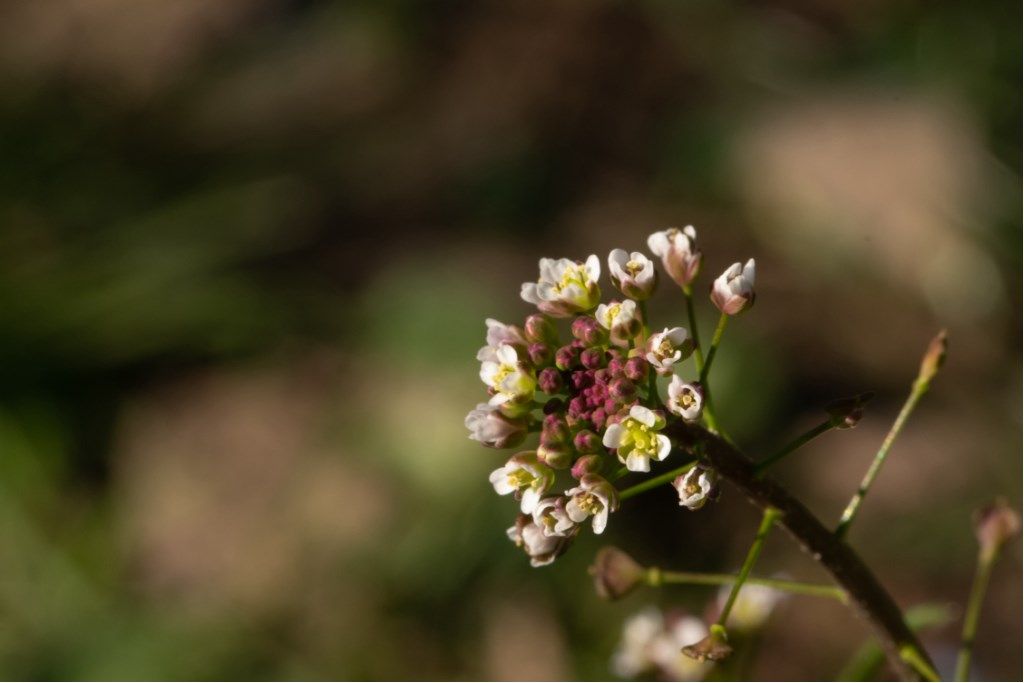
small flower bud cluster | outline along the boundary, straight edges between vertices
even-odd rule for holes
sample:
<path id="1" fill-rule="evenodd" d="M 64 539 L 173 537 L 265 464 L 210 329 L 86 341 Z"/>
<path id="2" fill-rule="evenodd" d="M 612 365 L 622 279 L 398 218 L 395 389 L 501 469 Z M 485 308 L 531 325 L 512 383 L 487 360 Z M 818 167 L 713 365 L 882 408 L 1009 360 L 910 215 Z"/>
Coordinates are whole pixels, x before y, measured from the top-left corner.
<path id="1" fill-rule="evenodd" d="M 533 432 L 538 443 L 515 454 L 489 476 L 496 493 L 518 499 L 521 516 L 508 533 L 537 566 L 551 562 L 567 548 L 583 524 L 588 522 L 595 533 L 602 533 L 619 503 L 618 491 L 606 477 L 622 465 L 631 472 L 650 472 L 651 462 L 667 459 L 673 451 L 672 442 L 663 432 L 671 420 L 698 421 L 703 416 L 703 388 L 676 375 L 676 367 L 693 353 L 696 342 L 685 327 L 652 328 L 644 307 L 659 282 L 655 262 L 643 253 L 614 249 L 606 258 L 610 279 L 623 297 L 602 303 L 600 286 L 601 260 L 594 254 L 581 263 L 568 259 L 540 259 L 538 280 L 521 285 L 521 299 L 537 308 L 519 326 L 490 319 L 486 320 L 486 344 L 477 352 L 481 378 L 490 397 L 467 415 L 465 422 L 471 438 L 491 448 L 519 448 Z M 702 258 L 692 226 L 651 234 L 648 245 L 670 278 L 689 292 Z M 738 312 L 753 300 L 753 263 L 746 269 L 724 273 L 724 290 L 717 283 L 711 297 L 717 304 L 727 290 L 727 307 Z M 703 505 L 712 493 L 714 473 L 704 470 L 677 484 L 681 504 L 693 510 Z M 657 388 L 658 377 L 670 378 L 667 398 L 663 403 Z"/>

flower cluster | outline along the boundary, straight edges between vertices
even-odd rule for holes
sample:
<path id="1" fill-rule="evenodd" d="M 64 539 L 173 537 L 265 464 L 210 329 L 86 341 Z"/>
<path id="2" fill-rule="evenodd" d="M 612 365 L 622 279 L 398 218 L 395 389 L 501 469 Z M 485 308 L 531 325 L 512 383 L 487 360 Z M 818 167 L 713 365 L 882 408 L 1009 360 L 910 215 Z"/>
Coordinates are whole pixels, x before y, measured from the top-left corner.
<path id="1" fill-rule="evenodd" d="M 694 337 L 686 327 L 651 328 L 644 304 L 654 292 L 659 278 L 654 261 L 641 252 L 613 249 L 606 260 L 611 281 L 622 296 L 602 303 L 600 258 L 592 254 L 583 263 L 567 259 L 540 259 L 538 280 L 522 284 L 521 298 L 538 309 L 517 326 L 487 319 L 486 343 L 477 354 L 481 378 L 490 396 L 465 417 L 470 438 L 495 449 L 520 447 L 531 433 L 538 433 L 537 445 L 512 456 L 489 476 L 496 493 L 512 496 L 519 501 L 520 514 L 507 534 L 527 553 L 533 566 L 547 565 L 564 552 L 586 522 L 600 535 L 621 501 L 613 481 L 627 472 L 650 472 L 651 464 L 669 458 L 674 446 L 664 431 L 672 421 L 701 421 L 705 392 L 697 382 L 685 380 L 675 372 L 697 347 Z M 688 291 L 702 264 L 694 229 L 690 226 L 653 233 L 647 243 L 671 280 Z M 753 260 L 736 274 L 731 267 L 713 286 L 711 299 L 730 316 L 753 302 Z M 681 505 L 697 510 L 712 493 L 714 472 L 703 470 L 678 485 Z M 668 378 L 667 399 L 659 397 L 658 377 Z"/>

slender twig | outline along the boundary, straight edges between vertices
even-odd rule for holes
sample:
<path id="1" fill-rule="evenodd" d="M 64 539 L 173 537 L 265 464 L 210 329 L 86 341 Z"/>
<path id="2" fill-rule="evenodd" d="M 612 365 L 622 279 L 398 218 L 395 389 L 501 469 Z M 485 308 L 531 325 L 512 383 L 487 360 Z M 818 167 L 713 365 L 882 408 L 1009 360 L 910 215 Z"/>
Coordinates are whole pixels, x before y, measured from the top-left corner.
<path id="1" fill-rule="evenodd" d="M 731 585 L 736 583 L 740 577 L 732 574 L 671 571 L 653 567 L 648 568 L 647 584 L 655 587 L 668 584 L 703 585 Z M 809 583 L 772 578 L 748 576 L 745 583 L 767 587 L 780 591 L 802 595 L 833 598 L 845 604 L 849 601 L 845 590 L 833 585 Z"/>
<path id="2" fill-rule="evenodd" d="M 983 552 L 979 554 L 978 562 L 970 593 L 965 614 L 961 642 L 956 668 L 956 681 L 968 681 L 972 653 L 981 609 L 997 554 Z"/>
<path id="3" fill-rule="evenodd" d="M 733 584 L 727 599 L 716 622 L 717 625 L 724 627 L 739 593 L 748 577 L 760 554 L 766 539 L 773 525 L 780 515 L 780 511 L 772 507 L 767 507 L 764 512 L 760 526 L 735 583 Z"/>
<path id="4" fill-rule="evenodd" d="M 945 331 L 941 331 L 932 341 L 922 360 L 921 367 L 906 401 L 884 440 L 862 481 L 857 491 L 851 499 L 845 509 L 835 531 L 836 537 L 843 538 L 854 520 L 865 497 L 884 463 L 890 449 L 916 405 L 928 390 L 932 379 L 943 362 L 945 353 Z"/>
<path id="5" fill-rule="evenodd" d="M 719 318 L 708 352 L 707 356 L 700 374 L 700 382 L 702 386 L 706 386 L 708 376 L 718 347 L 720 343 L 730 316 L 722 312 Z"/>
<path id="6" fill-rule="evenodd" d="M 930 664 L 928 657 L 915 635 L 904 622 L 901 611 L 892 598 L 853 549 L 829 530 L 804 506 L 769 476 L 757 476 L 754 471 L 755 464 L 722 438 L 695 424 L 676 422 L 669 425 L 665 431 L 681 447 L 693 452 L 700 448 L 703 456 L 720 475 L 735 486 L 756 506 L 762 509 L 774 508 L 780 511 L 778 522 L 833 578 L 849 595 L 850 605 L 871 627 L 896 674 L 907 680 L 918 680 L 922 675 L 901 656 L 901 650 L 909 644 L 923 661 Z"/>
<path id="7" fill-rule="evenodd" d="M 755 470 L 755 474 L 760 474 L 769 467 L 796 450 L 819 435 L 826 432 L 835 426 L 831 418 L 830 418 L 797 437 L 770 456 L 757 463 Z"/>
<path id="8" fill-rule="evenodd" d="M 690 328 L 689 331 L 694 344 L 694 348 L 693 355 L 695 360 L 695 364 L 698 374 L 702 372 L 704 363 L 703 354 L 699 339 L 699 334 L 697 320 L 693 303 L 692 289 L 689 285 L 683 286 L 683 291 L 686 302 L 687 311 Z"/>
<path id="9" fill-rule="evenodd" d="M 670 482 L 678 476 L 690 470 L 698 462 L 695 460 L 684 465 L 658 476 L 651 478 L 619 492 L 619 500 L 622 501 L 657 487 L 663 484 Z"/>

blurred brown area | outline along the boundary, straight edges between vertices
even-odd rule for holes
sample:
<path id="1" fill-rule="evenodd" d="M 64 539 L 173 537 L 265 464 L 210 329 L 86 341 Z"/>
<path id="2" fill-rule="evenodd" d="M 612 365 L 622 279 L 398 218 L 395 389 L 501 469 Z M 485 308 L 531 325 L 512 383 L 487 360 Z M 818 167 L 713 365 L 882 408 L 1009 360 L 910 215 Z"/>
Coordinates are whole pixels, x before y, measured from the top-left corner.
<path id="1" fill-rule="evenodd" d="M 616 542 L 643 561 L 686 570 L 729 570 L 739 564 L 756 525 L 756 512 L 727 487 L 720 502 L 692 515 L 681 512 L 668 490 L 646 495 L 616 515 L 604 539 L 585 538 L 553 566 L 534 571 L 504 536 L 515 505 L 494 495 L 485 477 L 502 457 L 467 440 L 462 417 L 484 396 L 474 359 L 488 316 L 515 323 L 528 313 L 518 283 L 536 277 L 536 259 L 642 248 L 652 230 L 693 223 L 706 253 L 702 287 L 734 260 L 758 258 L 758 304 L 730 327 L 715 368 L 716 397 L 724 422 L 751 456 L 763 455 L 816 422 L 828 400 L 870 389 L 877 395 L 857 430 L 827 434 L 779 468 L 779 476 L 825 520 L 837 518 L 900 407 L 927 341 L 941 327 L 950 330 L 949 361 L 897 443 L 850 537 L 901 604 L 965 604 L 975 556 L 970 511 L 998 494 L 1021 504 L 1021 119 L 1019 7 L 999 2 L 713 2 L 308 0 L 40 0 L 0 4 L 0 477 L 0 664 L 10 678 L 605 679 L 623 617 L 649 603 L 702 614 L 715 592 L 693 587 L 641 592 L 614 606 L 596 600 L 584 571 L 600 542 Z M 783 603 L 743 667 L 711 674 L 780 680 L 832 678 L 869 634 L 851 613 L 800 597 Z M 1021 545 L 1015 540 L 998 568 L 982 615 L 974 678 L 1015 679 L 1021 672 Z M 760 571 L 821 581 L 821 572 L 781 534 L 769 541 Z M 944 676 L 952 675 L 958 620 L 924 638 Z M 685 324 L 681 298 L 666 286 L 651 304 L 657 325 Z M 704 334 L 714 322 L 709 304 L 700 302 Z"/>

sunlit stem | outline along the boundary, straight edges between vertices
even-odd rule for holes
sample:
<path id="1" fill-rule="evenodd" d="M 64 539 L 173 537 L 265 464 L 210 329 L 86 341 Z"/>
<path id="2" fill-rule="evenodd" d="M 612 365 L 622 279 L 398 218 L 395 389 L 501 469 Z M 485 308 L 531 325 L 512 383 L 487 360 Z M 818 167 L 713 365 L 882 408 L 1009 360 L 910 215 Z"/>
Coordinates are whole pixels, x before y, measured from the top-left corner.
<path id="1" fill-rule="evenodd" d="M 756 475 L 761 474 L 766 469 L 815 438 L 816 437 L 828 431 L 835 426 L 832 420 L 828 419 L 797 437 L 774 453 L 760 462 L 756 465 L 754 471 Z"/>
<path id="2" fill-rule="evenodd" d="M 971 659 L 981 608 L 991 575 L 999 551 L 997 547 L 995 550 L 983 550 L 979 553 L 978 562 L 969 597 L 964 619 L 960 650 L 958 656 L 956 670 L 956 681 L 968 681 Z"/>
<path id="3" fill-rule="evenodd" d="M 704 585 L 731 585 L 736 583 L 739 577 L 734 574 L 669 571 L 654 567 L 647 569 L 646 583 L 654 587 L 669 584 Z M 832 598 L 848 605 L 848 594 L 841 588 L 826 584 L 817 584 L 762 577 L 747 577 L 746 583 L 763 586 L 787 593 Z"/>
<path id="4" fill-rule="evenodd" d="M 724 313 L 722 313 L 717 324 L 708 352 L 707 356 L 700 374 L 700 382 L 702 386 L 706 388 L 707 384 L 707 379 L 719 345 L 730 316 Z"/>
<path id="5" fill-rule="evenodd" d="M 697 464 L 696 459 L 682 466 L 658 476 L 651 478 L 619 492 L 619 497 L 620 501 L 625 500 L 670 482 L 678 476 L 685 473 Z"/>
<path id="6" fill-rule="evenodd" d="M 884 462 L 892 445 L 919 401 L 929 389 L 932 380 L 943 362 L 945 354 L 945 332 L 943 331 L 933 339 L 923 358 L 919 373 L 912 386 L 911 391 L 901 410 L 889 431 L 864 477 L 858 489 L 846 507 L 835 531 L 836 537 L 844 538 L 857 514 L 865 496 L 870 489 Z"/>
<path id="7" fill-rule="evenodd" d="M 773 525 L 781 514 L 780 510 L 769 506 L 764 512 L 760 526 L 737 578 L 733 585 L 722 611 L 716 622 L 717 626 L 724 628 L 738 595 L 758 559 L 766 539 Z"/>
<path id="8" fill-rule="evenodd" d="M 682 288 L 686 302 L 688 318 L 690 327 L 689 331 L 694 343 L 694 351 L 693 353 L 698 374 L 702 372 L 704 363 L 703 354 L 699 339 L 698 326 L 693 302 L 691 285 L 687 285 Z"/>
<path id="9" fill-rule="evenodd" d="M 906 644 L 900 650 L 900 657 L 917 671 L 926 681 L 937 682 L 941 680 L 936 671 L 913 645 Z"/>

